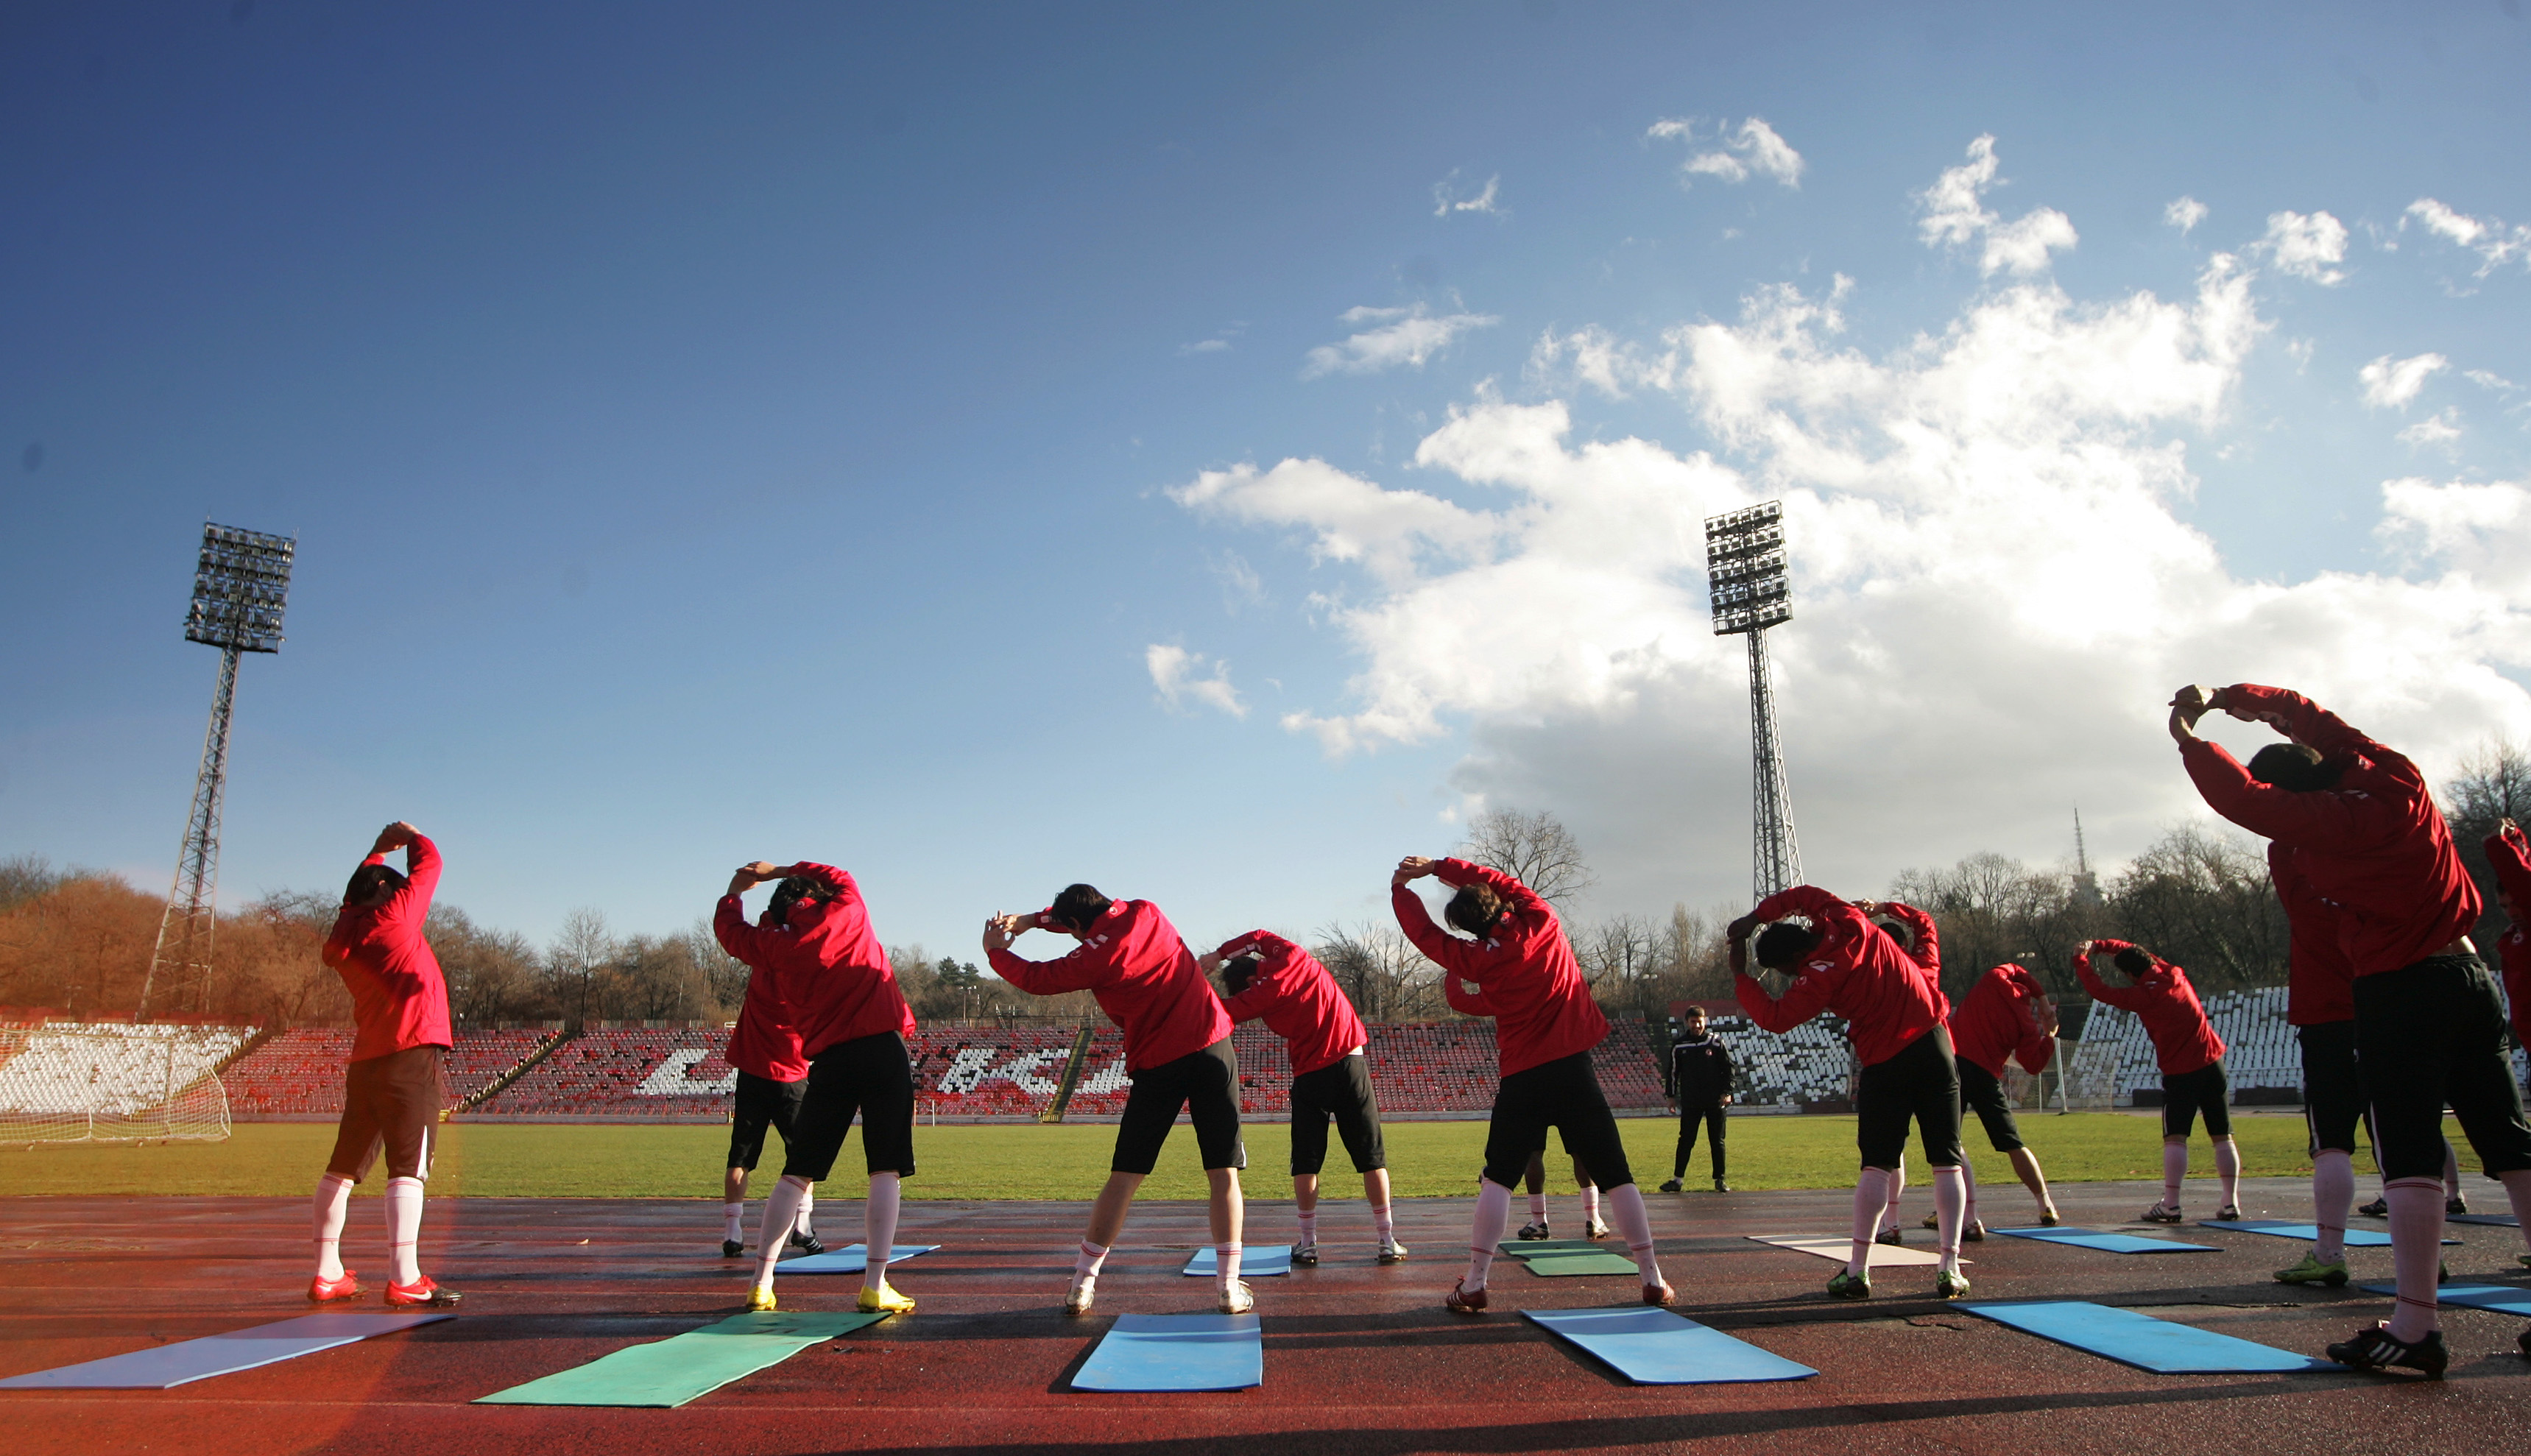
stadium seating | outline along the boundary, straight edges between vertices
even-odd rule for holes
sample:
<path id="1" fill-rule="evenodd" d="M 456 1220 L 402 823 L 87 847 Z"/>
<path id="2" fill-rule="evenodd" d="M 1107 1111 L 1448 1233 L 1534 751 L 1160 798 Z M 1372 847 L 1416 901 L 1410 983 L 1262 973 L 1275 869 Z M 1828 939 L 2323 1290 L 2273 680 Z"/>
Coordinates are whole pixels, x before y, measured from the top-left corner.
<path id="1" fill-rule="evenodd" d="M 727 1117 L 737 1072 L 721 1057 L 729 1033 L 718 1027 L 634 1028 L 597 1025 L 562 1044 L 502 1091 L 476 1107 L 471 1116 L 487 1119 L 587 1117 L 595 1120 L 720 1121 Z"/>
<path id="2" fill-rule="evenodd" d="M 251 1121 L 339 1116 L 343 1103 L 344 1068 L 355 1038 L 351 1030 L 302 1028 L 278 1033 L 222 1072 L 235 1121 Z M 455 1044 L 442 1064 L 445 1104 L 455 1107 L 528 1057 L 542 1041 L 560 1033 L 534 1029 L 478 1029 L 459 1027 Z"/>
<path id="3" fill-rule="evenodd" d="M 914 1062 L 919 1116 L 933 1119 L 966 1120 L 1036 1119 L 1053 1098 L 1078 1033 L 1068 1027 L 959 1029 L 919 1029 L 908 1047 Z"/>
<path id="4" fill-rule="evenodd" d="M 129 1115 L 165 1102 L 169 1093 L 203 1078 L 253 1037 L 256 1029 L 239 1026 L 71 1021 L 49 1017 L 34 1025 L 31 1018 L 0 1034 L 0 1113 Z"/>

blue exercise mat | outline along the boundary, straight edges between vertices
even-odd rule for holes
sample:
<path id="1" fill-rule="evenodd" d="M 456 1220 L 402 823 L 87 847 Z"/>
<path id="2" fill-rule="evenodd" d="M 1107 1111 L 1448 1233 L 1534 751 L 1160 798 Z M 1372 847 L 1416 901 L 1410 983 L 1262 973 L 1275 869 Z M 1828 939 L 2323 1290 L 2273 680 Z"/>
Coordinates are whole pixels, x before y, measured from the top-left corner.
<path id="1" fill-rule="evenodd" d="M 1238 1390 L 1260 1386 L 1264 1380 L 1260 1316 L 1251 1315 L 1120 1316 L 1070 1382 L 1075 1390 L 1123 1392 Z"/>
<path id="2" fill-rule="evenodd" d="M 2517 1218 L 2510 1214 L 2492 1214 L 2462 1213 L 2464 1214 L 2446 1214 L 2446 1223 L 2516 1228 L 2520 1227 Z"/>
<path id="3" fill-rule="evenodd" d="M 2077 1228 L 2034 1226 L 2023 1228 L 1990 1228 L 1989 1233 L 2121 1254 L 2145 1254 L 2182 1252 L 2222 1252 L 2218 1247 Z"/>
<path id="4" fill-rule="evenodd" d="M 168 1388 L 208 1377 L 248 1370 L 455 1316 L 444 1312 L 387 1313 L 319 1313 L 240 1330 L 230 1334 L 198 1338 L 0 1380 L 0 1389 Z"/>
<path id="5" fill-rule="evenodd" d="M 2444 1285 L 2437 1290 L 2438 1304 L 2460 1306 L 2519 1316 L 2531 1316 L 2531 1289 L 2507 1285 Z M 2361 1288 L 2377 1294 L 2395 1296 L 2395 1283 L 2364 1283 Z"/>
<path id="6" fill-rule="evenodd" d="M 1249 1245 L 1242 1250 L 1240 1278 L 1266 1277 L 1287 1275 L 1291 1272 L 1292 1245 Z M 1218 1260 L 1214 1248 L 1208 1246 L 1198 1250 L 1181 1271 L 1188 1277 L 1212 1277 L 1218 1272 Z"/>
<path id="7" fill-rule="evenodd" d="M 2229 1221 L 2200 1220 L 2198 1226 L 2214 1229 L 2246 1232 L 2296 1239 L 2309 1242 L 2318 1240 L 2319 1230 L 2315 1223 L 2261 1219 Z M 2343 1237 L 2346 1247 L 2389 1247 L 2392 1241 L 2387 1233 L 2349 1229 Z M 2442 1243 L 2456 1246 L 2458 1240 L 2446 1237 Z"/>
<path id="8" fill-rule="evenodd" d="M 2125 1310 L 2077 1301 L 2032 1301 L 2028 1302 L 1972 1302 L 1959 1306 L 1970 1313 L 2094 1354 L 2158 1373 L 2282 1372 L 2343 1370 L 2334 1363 Z"/>
<path id="9" fill-rule="evenodd" d="M 1523 1312 L 1526 1317 L 1611 1367 L 1637 1384 L 1778 1381 L 1811 1377 L 1818 1372 L 1663 1309 L 1637 1307 Z"/>
<path id="10" fill-rule="evenodd" d="M 868 1246 L 857 1243 L 840 1250 L 781 1261 L 775 1266 L 779 1274 L 836 1274 L 866 1271 Z M 891 1265 L 937 1249 L 942 1246 L 910 1246 L 894 1245 L 890 1258 Z"/>

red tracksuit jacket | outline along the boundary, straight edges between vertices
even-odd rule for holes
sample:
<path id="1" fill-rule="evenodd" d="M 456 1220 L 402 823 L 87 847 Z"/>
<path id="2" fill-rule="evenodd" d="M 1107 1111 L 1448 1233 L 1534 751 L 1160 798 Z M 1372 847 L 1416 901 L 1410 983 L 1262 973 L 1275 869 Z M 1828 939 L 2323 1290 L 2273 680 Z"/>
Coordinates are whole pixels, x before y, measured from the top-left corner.
<path id="1" fill-rule="evenodd" d="M 1821 940 L 1780 998 L 1771 999 L 1761 983 L 1744 972 L 1735 978 L 1735 996 L 1755 1024 L 1770 1032 L 1786 1033 L 1827 1010 L 1846 1018 L 1858 1061 L 1867 1067 L 1886 1060 L 1942 1023 L 1946 1007 L 1931 972 L 1851 904 L 1823 889 L 1802 884 L 1767 897 L 1755 910 L 1759 919 L 1772 922 L 1799 915 L 1809 920 Z"/>
<path id="2" fill-rule="evenodd" d="M 2046 996 L 2034 973 L 2021 966 L 2009 963 L 1993 967 L 1976 983 L 1949 1020 L 1956 1058 L 1974 1064 L 2000 1080 L 2007 1060 L 2016 1058 L 2027 1072 L 2035 1074 L 2046 1068 L 2055 1052 L 2054 1038 L 2042 1029 L 2037 1011 Z"/>
<path id="3" fill-rule="evenodd" d="M 1000 948 L 987 955 L 992 970 L 1018 988 L 1041 996 L 1089 989 L 1106 1016 L 1124 1032 L 1126 1063 L 1129 1073 L 1156 1067 L 1202 1050 L 1233 1034 L 1233 1022 L 1174 927 L 1153 902 L 1115 900 L 1075 951 L 1053 961 L 1037 963 Z M 1050 911 L 1040 911 L 1041 924 L 1055 928 Z"/>
<path id="4" fill-rule="evenodd" d="M 353 997 L 357 1032 L 349 1061 L 366 1060 L 424 1045 L 446 1048 L 453 1045 L 445 979 L 422 930 L 441 872 L 441 859 L 430 839 L 418 835 L 406 848 L 408 884 L 381 907 L 343 906 L 321 951 L 323 962 L 339 974 Z M 384 855 L 371 854 L 363 865 L 383 865 Z"/>
<path id="5" fill-rule="evenodd" d="M 804 862 L 778 871 L 784 877 L 806 877 L 843 892 L 823 904 L 804 901 L 793 907 L 791 924 L 760 927 L 747 924 L 738 895 L 724 895 L 715 909 L 714 931 L 723 948 L 759 973 L 770 971 L 805 1056 L 813 1058 L 835 1044 L 891 1032 L 909 1036 L 917 1025 L 870 921 L 854 877 L 837 868 Z"/>
<path id="6" fill-rule="evenodd" d="M 733 1068 L 774 1082 L 796 1082 L 808 1076 L 808 1065 L 800 1036 L 792 1024 L 773 972 L 752 968 L 742 1006 L 724 1055 Z M 770 910 L 757 922 L 759 929 L 770 927 Z"/>
<path id="7" fill-rule="evenodd" d="M 2257 783 L 2227 751 L 2195 737 L 2180 745 L 2185 767 L 2209 805 L 2232 822 L 2295 850 L 2294 864 L 2315 892 L 2339 908 L 2340 944 L 2356 978 L 2415 965 L 2466 933 L 2482 912 L 2481 896 L 2462 866 L 2421 771 L 2407 757 L 2365 736 L 2300 695 L 2246 683 L 2223 690 L 2227 700 L 2254 707 L 2256 716 L 2345 767 L 2334 789 L 2299 793 Z"/>
<path id="8" fill-rule="evenodd" d="M 1226 1014 L 1233 1023 L 1262 1018 L 1266 1028 L 1284 1040 L 1295 1077 L 1331 1065 L 1367 1043 L 1364 1023 L 1325 967 L 1300 946 L 1261 928 L 1223 943 L 1217 953 L 1224 961 L 1253 952 L 1261 958 L 1260 968 L 1248 986 L 1225 1005 Z"/>
<path id="9" fill-rule="evenodd" d="M 1453 888 L 1481 882 L 1495 891 L 1507 910 L 1482 943 L 1450 934 L 1435 924 L 1411 884 L 1392 886 L 1392 907 L 1403 932 L 1445 973 L 1445 997 L 1458 978 L 1477 983 L 1495 1020 L 1499 1075 L 1505 1077 L 1588 1050 L 1606 1038 L 1610 1027 L 1593 999 L 1551 905 L 1513 876 L 1460 859 L 1435 861 L 1434 875 Z"/>
<path id="10" fill-rule="evenodd" d="M 2152 968 L 2130 987 L 2108 986 L 2092 970 L 2088 952 L 2074 957 L 2073 966 L 2084 987 L 2097 1000 L 2137 1014 L 2156 1047 L 2159 1068 L 2165 1075 L 2179 1075 L 2202 1069 L 2222 1057 L 2227 1047 L 2211 1027 L 2195 989 L 2182 969 L 2154 956 Z M 2132 947 L 2127 942 L 2105 939 L 2092 942 L 2094 951 L 2110 957 Z"/>
<path id="11" fill-rule="evenodd" d="M 2271 877 L 2289 925 L 2288 1024 L 2298 1027 L 2351 1021 L 2354 1016 L 2352 991 L 2353 972 L 2344 952 L 2340 909 L 2315 890 L 2299 866 L 2300 852 L 2272 841 L 2268 856 Z"/>
<path id="12" fill-rule="evenodd" d="M 2531 935 L 2517 919 L 2499 939 L 2498 946 L 2512 1027 L 2518 1040 L 2531 1047 Z M 2517 908 L 2531 914 L 2531 843 L 2518 828 L 2489 835 L 2484 842 L 2486 855 L 2505 894 L 2512 898 Z"/>

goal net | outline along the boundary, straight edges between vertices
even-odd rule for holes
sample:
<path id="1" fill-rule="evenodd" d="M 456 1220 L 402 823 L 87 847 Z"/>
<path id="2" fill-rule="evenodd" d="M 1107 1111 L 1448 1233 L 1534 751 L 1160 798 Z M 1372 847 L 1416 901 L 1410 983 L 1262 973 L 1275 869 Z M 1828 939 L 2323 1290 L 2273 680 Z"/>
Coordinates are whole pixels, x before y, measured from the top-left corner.
<path id="1" fill-rule="evenodd" d="M 224 1027 L 54 1023 L 40 1027 L 0 1028 L 0 1146 L 99 1142 L 227 1139 L 231 1130 L 228 1100 L 215 1069 L 253 1035 L 249 1029 Z"/>

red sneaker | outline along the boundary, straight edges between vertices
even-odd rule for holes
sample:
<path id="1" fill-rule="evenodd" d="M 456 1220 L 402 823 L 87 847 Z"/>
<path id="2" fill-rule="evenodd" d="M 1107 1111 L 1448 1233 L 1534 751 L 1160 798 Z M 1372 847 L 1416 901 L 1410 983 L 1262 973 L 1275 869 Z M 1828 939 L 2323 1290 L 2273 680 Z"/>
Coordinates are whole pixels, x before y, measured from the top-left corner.
<path id="1" fill-rule="evenodd" d="M 308 1297 L 311 1302 L 320 1303 L 356 1297 L 362 1293 L 355 1271 L 347 1269 L 338 1278 L 329 1280 L 319 1276 L 312 1278 Z"/>
<path id="2" fill-rule="evenodd" d="M 1473 1292 L 1465 1291 L 1463 1278 L 1454 1284 L 1454 1288 L 1445 1298 L 1444 1304 L 1446 1309 L 1462 1315 L 1479 1316 L 1484 1314 L 1488 1305 L 1488 1291 L 1482 1288 Z"/>
<path id="3" fill-rule="evenodd" d="M 450 1308 L 459 1305 L 462 1295 L 440 1287 L 426 1274 L 412 1285 L 389 1282 L 385 1293 L 385 1303 L 391 1307 Z"/>

